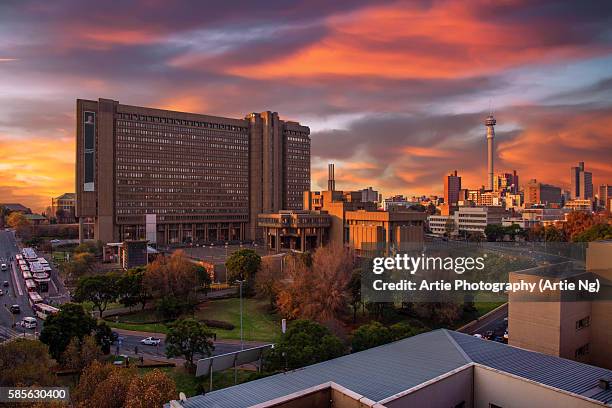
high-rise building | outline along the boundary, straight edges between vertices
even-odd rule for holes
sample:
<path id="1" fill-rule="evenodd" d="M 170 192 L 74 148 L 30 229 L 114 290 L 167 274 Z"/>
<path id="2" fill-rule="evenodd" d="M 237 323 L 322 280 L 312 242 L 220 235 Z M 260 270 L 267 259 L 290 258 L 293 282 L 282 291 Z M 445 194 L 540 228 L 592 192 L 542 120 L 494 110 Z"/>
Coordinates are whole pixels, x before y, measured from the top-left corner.
<path id="1" fill-rule="evenodd" d="M 485 120 L 487 144 L 488 160 L 488 173 L 487 178 L 488 186 L 488 190 L 493 190 L 494 186 L 494 159 L 495 153 L 494 136 L 495 138 L 494 126 L 496 125 L 496 121 L 492 113 Z"/>
<path id="2" fill-rule="evenodd" d="M 162 245 L 190 242 L 206 242 L 259 239 L 262 235 L 257 226 L 257 214 L 284 210 L 301 209 L 303 192 L 310 189 L 310 147 L 309 128 L 294 122 L 280 120 L 276 112 L 252 113 L 241 119 L 236 119 L 126 105 L 109 99 L 79 100 L 77 102 L 76 185 L 77 203 L 76 214 L 79 220 L 80 239 L 96 239 L 104 242 L 143 239 Z"/>
<path id="3" fill-rule="evenodd" d="M 610 198 L 612 198 L 612 185 L 608 184 L 603 184 L 599 186 L 598 193 L 598 203 L 599 207 L 604 208 L 606 208 Z"/>
<path id="4" fill-rule="evenodd" d="M 584 162 L 579 162 L 577 167 L 571 167 L 571 199 L 593 199 L 593 194 L 592 173 L 585 170 Z"/>
<path id="5" fill-rule="evenodd" d="M 508 193 L 513 194 L 518 194 L 519 188 L 519 179 L 515 169 L 512 173 L 500 173 L 494 176 L 494 183 L 493 190 L 500 193 L 504 194 Z"/>
<path id="6" fill-rule="evenodd" d="M 538 182 L 536 179 L 532 179 L 525 187 L 524 199 L 526 204 L 560 204 L 561 200 L 561 189 L 558 187 Z"/>
<path id="7" fill-rule="evenodd" d="M 450 205 L 456 205 L 459 200 L 459 193 L 461 189 L 461 177 L 457 175 L 457 170 L 453 170 L 455 171 L 445 177 L 444 184 L 444 203 Z"/>

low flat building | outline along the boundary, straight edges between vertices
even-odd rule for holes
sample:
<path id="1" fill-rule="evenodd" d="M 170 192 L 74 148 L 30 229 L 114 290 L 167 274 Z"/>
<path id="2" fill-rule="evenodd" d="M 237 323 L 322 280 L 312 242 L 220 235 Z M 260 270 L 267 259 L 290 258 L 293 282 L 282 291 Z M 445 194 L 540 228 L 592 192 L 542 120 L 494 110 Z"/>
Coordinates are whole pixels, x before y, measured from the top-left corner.
<path id="1" fill-rule="evenodd" d="M 501 225 L 503 218 L 508 216 L 508 212 L 501 207 L 495 206 L 477 206 L 471 207 L 465 206 L 461 206 L 451 215 L 432 215 L 427 218 L 431 233 L 437 235 L 444 235 L 447 231 L 447 223 L 452 220 L 454 229 L 451 235 L 474 232 L 481 233 L 484 237 L 484 232 L 487 225 Z"/>
<path id="2" fill-rule="evenodd" d="M 424 234 L 425 214 L 421 212 L 405 210 L 393 209 L 389 211 L 367 211 L 363 210 L 349 211 L 345 212 L 345 242 L 359 254 L 372 250 L 381 250 L 388 254 L 390 248 L 403 249 L 412 243 L 419 243 L 424 241 Z"/>
<path id="3" fill-rule="evenodd" d="M 171 401 L 166 407 L 179 408 L 234 408 L 245 407 L 320 408 L 343 407 L 365 408 L 458 407 L 470 408 L 521 407 L 570 407 L 591 408 L 607 406 L 612 403 L 612 389 L 610 385 L 612 371 L 576 362 L 526 350 L 452 331 L 440 329 L 317 364 L 214 391 L 182 401 Z"/>
<path id="4" fill-rule="evenodd" d="M 575 200 L 570 200 L 566 202 L 563 208 L 568 211 L 576 211 L 591 212 L 593 209 L 593 201 L 590 199 L 573 199 Z"/>
<path id="5" fill-rule="evenodd" d="M 265 245 L 270 249 L 277 252 L 284 250 L 296 250 L 303 251 L 312 250 L 328 243 L 329 239 L 329 228 L 331 223 L 331 219 L 329 215 L 323 212 L 317 211 L 281 211 L 277 213 L 265 214 L 258 215 L 258 226 L 263 228 L 263 234 Z"/>

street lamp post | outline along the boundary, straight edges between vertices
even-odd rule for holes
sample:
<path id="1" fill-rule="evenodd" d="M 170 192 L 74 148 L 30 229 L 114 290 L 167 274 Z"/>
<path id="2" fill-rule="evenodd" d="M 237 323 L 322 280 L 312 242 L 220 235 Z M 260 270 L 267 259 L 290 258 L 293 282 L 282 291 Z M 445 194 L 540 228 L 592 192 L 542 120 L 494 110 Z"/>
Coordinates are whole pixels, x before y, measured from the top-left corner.
<path id="1" fill-rule="evenodd" d="M 239 282 L 240 288 L 239 288 L 240 308 L 240 330 L 241 350 L 245 349 L 244 348 L 243 337 L 243 305 L 242 292 L 242 288 L 244 280 L 240 280 Z"/>

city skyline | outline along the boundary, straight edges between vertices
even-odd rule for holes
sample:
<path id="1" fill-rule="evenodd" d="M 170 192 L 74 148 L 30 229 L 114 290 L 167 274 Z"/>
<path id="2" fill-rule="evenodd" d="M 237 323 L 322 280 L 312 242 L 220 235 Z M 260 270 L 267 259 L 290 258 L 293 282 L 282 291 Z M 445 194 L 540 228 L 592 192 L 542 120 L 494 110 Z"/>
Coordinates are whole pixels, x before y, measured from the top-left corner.
<path id="1" fill-rule="evenodd" d="M 577 8 L 569 2 L 514 2 L 497 5 L 479 2 L 422 4 L 341 2 L 262 7 L 208 6 L 200 11 L 197 3 L 184 2 L 171 9 L 145 2 L 127 6 L 112 2 L 105 6 L 65 1 L 0 4 L 0 29 L 4 40 L 0 45 L 0 80 L 2 87 L 0 118 L 0 195 L 2 202 L 21 202 L 38 212 L 51 204 L 51 197 L 75 190 L 74 106 L 76 98 L 112 98 L 129 104 L 240 118 L 247 112 L 272 110 L 312 128 L 312 190 L 326 189 L 328 162 L 337 163 L 336 181 L 339 189 L 375 188 L 385 195 L 443 194 L 443 177 L 457 168 L 463 185 L 474 189 L 487 184 L 486 131 L 483 122 L 492 107 L 497 120 L 495 174 L 516 169 L 524 185 L 529 179 L 570 188 L 570 168 L 582 160 L 593 175 L 593 187 L 612 182 L 609 154 L 612 149 L 612 79 L 608 67 L 612 62 L 608 3 L 584 2 Z M 143 7 L 148 15 L 146 24 L 139 19 Z"/>

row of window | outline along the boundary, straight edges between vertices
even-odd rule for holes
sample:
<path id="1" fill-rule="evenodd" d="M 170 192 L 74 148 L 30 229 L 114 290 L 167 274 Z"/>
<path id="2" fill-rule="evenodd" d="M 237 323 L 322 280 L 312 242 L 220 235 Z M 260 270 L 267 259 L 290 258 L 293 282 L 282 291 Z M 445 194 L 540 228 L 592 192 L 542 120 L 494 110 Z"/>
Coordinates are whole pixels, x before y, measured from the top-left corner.
<path id="1" fill-rule="evenodd" d="M 125 122 L 128 121 L 134 121 L 178 125 L 194 127 L 201 127 L 213 129 L 229 130 L 232 131 L 248 132 L 248 127 L 244 127 L 233 125 L 199 121 L 179 119 L 162 117 L 146 115 L 126 113 L 119 113 L 115 116 L 118 118 L 117 123 L 125 126 L 129 124 L 135 124 L 135 122 Z"/>

